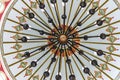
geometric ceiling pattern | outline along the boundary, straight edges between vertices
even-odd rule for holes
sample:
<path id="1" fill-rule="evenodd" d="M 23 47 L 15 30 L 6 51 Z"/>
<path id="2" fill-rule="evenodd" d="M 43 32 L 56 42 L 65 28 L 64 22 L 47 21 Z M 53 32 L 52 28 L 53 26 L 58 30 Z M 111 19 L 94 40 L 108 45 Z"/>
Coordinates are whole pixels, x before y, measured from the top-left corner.
<path id="1" fill-rule="evenodd" d="M 120 17 L 120 13 L 119 4 L 117 0 L 103 0 L 105 1 L 99 0 L 11 0 L 10 6 L 9 6 L 2 22 L 1 29 L 1 41 L 0 39 L 2 61 L 3 61 L 7 70 L 9 74 L 13 80 L 48 80 L 114 80 L 120 72 Z M 120 79 L 115 79 L 118 80 Z"/>

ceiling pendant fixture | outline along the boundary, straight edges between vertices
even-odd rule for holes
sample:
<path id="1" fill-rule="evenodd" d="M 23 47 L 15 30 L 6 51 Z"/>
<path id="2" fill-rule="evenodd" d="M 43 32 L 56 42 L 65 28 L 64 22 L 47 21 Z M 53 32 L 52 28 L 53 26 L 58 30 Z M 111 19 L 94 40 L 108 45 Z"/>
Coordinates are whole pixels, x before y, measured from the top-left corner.
<path id="1" fill-rule="evenodd" d="M 102 80 L 100 79 L 109 80 L 114 80 L 120 70 L 120 68 L 118 64 L 120 60 L 119 58 L 120 56 L 118 48 L 119 44 L 119 32 L 114 31 L 120 28 L 113 27 L 120 25 L 120 20 L 117 20 L 117 13 L 120 13 L 118 6 L 117 7 L 113 0 L 103 0 L 105 1 L 99 0 L 17 0 L 13 1 L 14 5 L 13 4 L 8 12 L 10 15 L 6 15 L 4 27 L 2 33 L 2 38 L 1 42 L 3 43 L 2 45 L 3 53 L 2 57 L 5 58 L 7 66 L 9 67 L 8 71 L 10 71 L 12 78 L 17 80 L 21 79 L 26 80 Z M 115 71 L 116 75 L 112 75 L 111 71 Z M 114 3 L 112 10 L 110 4 Z M 24 6 L 20 7 L 20 4 Z M 6 35 L 7 37 L 9 39 L 6 39 Z M 12 29 L 10 28 L 12 25 Z"/>

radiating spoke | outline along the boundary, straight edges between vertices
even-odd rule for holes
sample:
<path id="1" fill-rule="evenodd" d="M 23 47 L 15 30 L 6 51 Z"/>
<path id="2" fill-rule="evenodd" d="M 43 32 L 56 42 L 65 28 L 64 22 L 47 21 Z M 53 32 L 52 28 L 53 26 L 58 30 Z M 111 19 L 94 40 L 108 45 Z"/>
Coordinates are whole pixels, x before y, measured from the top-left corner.
<path id="1" fill-rule="evenodd" d="M 66 58 L 66 62 L 68 65 L 71 76 L 73 73 L 71 69 L 71 65 L 70 67 L 71 63 L 71 59 L 69 59 L 68 53 L 65 46 L 64 46 Z"/>
<path id="2" fill-rule="evenodd" d="M 11 64 L 9 64 L 9 68 L 10 67 L 18 63 L 23 61 L 24 60 L 28 59 L 38 54 L 42 51 L 44 51 L 45 48 L 53 44 L 48 44 L 50 45 L 46 45 L 39 47 L 41 48 L 38 48 L 33 51 L 29 52 L 25 52 L 22 56 L 22 57 L 26 57 L 25 58 Z M 45 55 L 47 53 L 46 51 Z M 40 52 L 37 52 L 38 51 Z M 38 53 L 35 53 L 36 52 Z M 36 54 L 33 54 L 34 53 Z M 32 54 L 34 55 L 31 55 Z"/>
<path id="3" fill-rule="evenodd" d="M 61 24 L 60 19 L 58 13 L 57 6 L 56 8 L 57 4 L 57 0 L 56 3 L 53 3 L 55 11 L 57 18 L 59 26 L 60 28 Z"/>
<path id="4" fill-rule="evenodd" d="M 8 41 L 2 43 L 4 44 L 13 44 L 17 43 L 15 44 L 19 43 L 23 44 L 28 43 L 42 43 L 43 42 L 44 43 L 49 41 L 45 40 L 47 41 L 43 40 L 45 41 L 34 41 L 22 42 L 18 42 L 20 41 L 16 42 L 10 41 L 12 42 Z"/>
<path id="5" fill-rule="evenodd" d="M 49 30 L 45 28 L 44 27 L 33 20 L 29 19 L 29 17 L 28 17 L 15 8 L 13 8 L 14 10 L 22 15 L 37 25 L 45 30 L 49 32 Z"/>
<path id="6" fill-rule="evenodd" d="M 28 36 L 37 37 L 41 38 L 41 36 L 37 35 L 30 34 L 19 32 L 12 31 L 8 30 L 3 30 L 6 32 L 13 33 L 17 34 L 15 33 Z"/>
<path id="7" fill-rule="evenodd" d="M 72 9 L 73 3 L 74 0 L 71 1 L 70 10 L 68 15 L 67 24 L 65 25 L 68 25 L 70 18 L 71 13 Z"/>
<path id="8" fill-rule="evenodd" d="M 107 54 L 110 54 L 114 56 L 120 57 L 120 55 L 118 54 L 112 53 L 112 54 L 109 52 L 103 50 L 101 50 Z M 93 42 L 81 42 L 81 43 L 94 44 L 99 44 L 101 43 Z M 90 49 L 98 51 L 96 50 L 98 49 L 93 48 Z M 110 43 L 106 44 L 108 43 L 102 43 L 105 44 L 110 45 Z M 90 48 L 90 47 L 89 46 L 89 48 Z"/>
<path id="9" fill-rule="evenodd" d="M 84 0 L 85 1 L 81 1 L 80 4 L 77 9 L 75 15 L 72 20 L 70 24 L 65 32 L 66 35 L 68 31 L 68 30 L 72 25 L 76 18 L 80 12 L 82 8 L 86 7 L 86 1 Z"/>
<path id="10" fill-rule="evenodd" d="M 97 21 L 95 19 L 95 21 L 88 25 L 84 28 L 78 31 L 79 32 L 80 32 L 87 29 L 92 27 L 98 24 L 93 24 Z M 77 26 L 81 26 L 83 24 L 80 20 L 79 22 L 80 18 L 84 15 L 84 12 L 78 20 L 76 24 L 75 24 L 73 29 L 71 30 L 74 30 Z M 106 16 L 107 16 L 118 9 L 117 7 L 116 9 L 115 9 L 102 17 L 97 20 L 100 20 Z M 95 14 L 102 6 L 108 2 L 108 0 L 106 0 L 101 6 L 96 9 L 95 7 L 96 11 L 93 13 Z M 90 20 L 86 18 L 87 16 L 83 19 Z M 92 15 L 89 17 L 88 17 L 89 19 Z M 89 13 L 88 16 L 90 13 L 89 11 Z M 94 10 L 94 9 L 93 8 L 93 10 Z M 85 9 L 85 11 L 86 11 L 86 10 Z M 85 21 L 84 20 L 84 22 L 85 22 Z M 73 34 L 74 34 L 74 33 L 73 32 Z"/>
<path id="11" fill-rule="evenodd" d="M 49 25 L 36 13 L 27 3 L 23 0 L 22 1 L 29 9 L 30 7 L 30 10 L 34 12 L 38 17 L 38 18 L 44 22 L 44 25 L 45 23 L 48 27 Z M 37 2 L 37 1 L 36 0 L 36 2 Z"/>
<path id="12" fill-rule="evenodd" d="M 98 57 L 91 53 L 87 51 L 83 50 L 84 52 L 97 59 L 113 67 L 119 70 L 120 70 L 120 68 L 104 60 Z"/>
<path id="13" fill-rule="evenodd" d="M 43 4 L 41 1 L 39 1 L 40 9 L 43 9 L 46 16 L 48 18 L 48 22 L 51 23 L 52 23 L 53 27 L 58 31 L 59 34 L 59 31 L 56 24 L 55 24 L 53 20 L 50 16 L 46 9 L 45 8 L 44 2 Z"/>
<path id="14" fill-rule="evenodd" d="M 49 7 L 51 13 L 55 22 L 56 25 L 57 23 L 57 22 L 55 18 L 55 16 L 50 5 L 49 1 L 47 0 L 46 0 Z"/>
<path id="15" fill-rule="evenodd" d="M 49 53 L 53 48 L 54 47 L 51 48 L 45 53 L 40 57 L 38 58 L 36 62 L 40 61 L 43 57 Z"/>
<path id="16" fill-rule="evenodd" d="M 73 56 L 72 57 L 72 58 L 79 71 L 79 72 L 81 75 L 83 80 L 85 80 L 85 77 L 81 71 L 78 65 Z"/>
<path id="17" fill-rule="evenodd" d="M 106 25 L 100 27 L 86 32 L 81 34 L 82 35 L 84 35 L 92 32 L 106 27 L 111 26 L 120 22 L 120 20 L 119 20 L 117 21 L 116 21 Z"/>
<path id="18" fill-rule="evenodd" d="M 104 6 L 109 0 L 106 0 L 104 3 L 99 6 L 96 10 L 96 12 Z M 83 23 L 84 23 L 89 19 L 90 19 L 92 15 L 88 17 Z"/>
<path id="19" fill-rule="evenodd" d="M 90 38 L 99 38 L 105 40 L 103 39 L 107 39 L 105 38 L 110 36 L 110 34 L 106 34 L 102 33 L 100 35 L 92 36 L 87 36 L 87 35 L 80 37 L 76 37 L 73 39 L 81 39 L 88 40 Z M 73 38 L 68 38 L 71 39 Z"/>
<path id="20" fill-rule="evenodd" d="M 28 68 L 30 67 L 30 65 L 28 66 L 23 70 L 21 71 L 17 74 L 14 76 L 17 77 L 18 76 Z M 52 56 L 52 54 L 48 56 L 49 57 L 45 59 L 47 60 L 44 60 L 42 64 L 41 65 L 41 66 L 46 63 L 48 59 Z"/>

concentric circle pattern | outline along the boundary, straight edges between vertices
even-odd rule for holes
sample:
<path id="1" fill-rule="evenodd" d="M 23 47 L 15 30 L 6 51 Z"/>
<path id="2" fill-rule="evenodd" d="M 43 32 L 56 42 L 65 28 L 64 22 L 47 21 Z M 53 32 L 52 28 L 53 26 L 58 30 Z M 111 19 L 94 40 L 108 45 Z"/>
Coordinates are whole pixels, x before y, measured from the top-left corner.
<path id="1" fill-rule="evenodd" d="M 2 56 L 5 62 L 6 67 L 10 74 L 13 80 L 70 80 L 114 80 L 120 71 L 120 53 L 119 49 L 120 43 L 119 39 L 120 31 L 119 24 L 120 26 L 120 11 L 117 5 L 118 2 L 115 0 L 13 0 L 11 5 L 7 13 L 3 23 L 2 31 Z"/>

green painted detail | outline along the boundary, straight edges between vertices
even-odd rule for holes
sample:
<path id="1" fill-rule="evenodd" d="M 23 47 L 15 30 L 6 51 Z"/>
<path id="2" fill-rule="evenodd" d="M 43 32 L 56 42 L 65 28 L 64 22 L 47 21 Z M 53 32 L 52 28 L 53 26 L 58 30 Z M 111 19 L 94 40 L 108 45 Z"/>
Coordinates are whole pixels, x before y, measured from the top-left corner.
<path id="1" fill-rule="evenodd" d="M 112 45 L 108 47 L 108 50 L 111 52 L 113 52 L 117 49 Z"/>
<path id="2" fill-rule="evenodd" d="M 99 12 L 100 15 L 105 15 L 106 11 L 105 9 L 100 9 Z"/>
<path id="3" fill-rule="evenodd" d="M 24 14 L 27 15 L 29 11 L 30 13 L 30 10 L 28 9 L 22 9 L 24 10 Z"/>
<path id="4" fill-rule="evenodd" d="M 100 71 L 96 71 L 95 74 L 96 79 L 97 78 L 101 78 L 102 76 L 101 72 Z"/>
<path id="5" fill-rule="evenodd" d="M 20 49 L 22 46 L 20 44 L 16 43 L 15 46 L 13 46 L 14 49 L 19 50 L 20 50 Z"/>
<path id="6" fill-rule="evenodd" d="M 113 61 L 113 59 L 111 55 L 107 55 L 106 58 L 107 62 Z"/>
<path id="7" fill-rule="evenodd" d="M 113 43 L 114 42 L 118 39 L 114 36 L 110 36 L 109 39 L 109 41 Z"/>
<path id="8" fill-rule="evenodd" d="M 22 17 L 18 17 L 20 23 L 23 23 L 27 21 L 25 19 L 23 15 Z"/>
<path id="9" fill-rule="evenodd" d="M 39 75 L 35 76 L 34 75 L 33 80 L 39 80 Z"/>
<path id="10" fill-rule="evenodd" d="M 103 69 L 101 70 L 107 70 L 108 68 L 107 64 L 102 64 L 101 68 Z"/>
<path id="11" fill-rule="evenodd" d="M 17 59 L 21 59 L 22 58 L 22 54 L 18 53 L 15 57 Z"/>
<path id="12" fill-rule="evenodd" d="M 90 0 L 86 0 L 87 3 L 92 1 Z"/>
<path id="13" fill-rule="evenodd" d="M 31 2 L 31 8 L 37 8 L 37 3 L 35 2 Z"/>
<path id="14" fill-rule="evenodd" d="M 112 19 L 113 18 L 106 17 L 105 20 L 106 23 L 110 23 Z"/>
<path id="15" fill-rule="evenodd" d="M 42 3 L 46 2 L 44 1 L 46 0 L 41 0 Z"/>
<path id="16" fill-rule="evenodd" d="M 95 80 L 91 77 L 86 78 L 89 80 Z"/>
<path id="17" fill-rule="evenodd" d="M 21 68 L 25 68 L 27 66 L 27 62 L 21 62 L 21 63 L 19 67 Z"/>
<path id="18" fill-rule="evenodd" d="M 111 33 L 113 33 L 115 30 L 115 28 L 111 26 L 107 28 L 107 31 Z"/>
<path id="19" fill-rule="evenodd" d="M 27 69 L 26 72 L 25 76 L 30 76 L 32 73 L 32 69 Z"/>
<path id="20" fill-rule="evenodd" d="M 11 37 L 16 41 L 18 41 L 18 39 L 22 38 L 17 34 Z"/>
<path id="21" fill-rule="evenodd" d="M 99 1 L 95 2 L 93 2 L 93 8 L 94 8 L 98 7 L 99 3 Z"/>
<path id="22" fill-rule="evenodd" d="M 19 25 L 14 27 L 16 31 L 22 31 L 24 29 Z"/>

